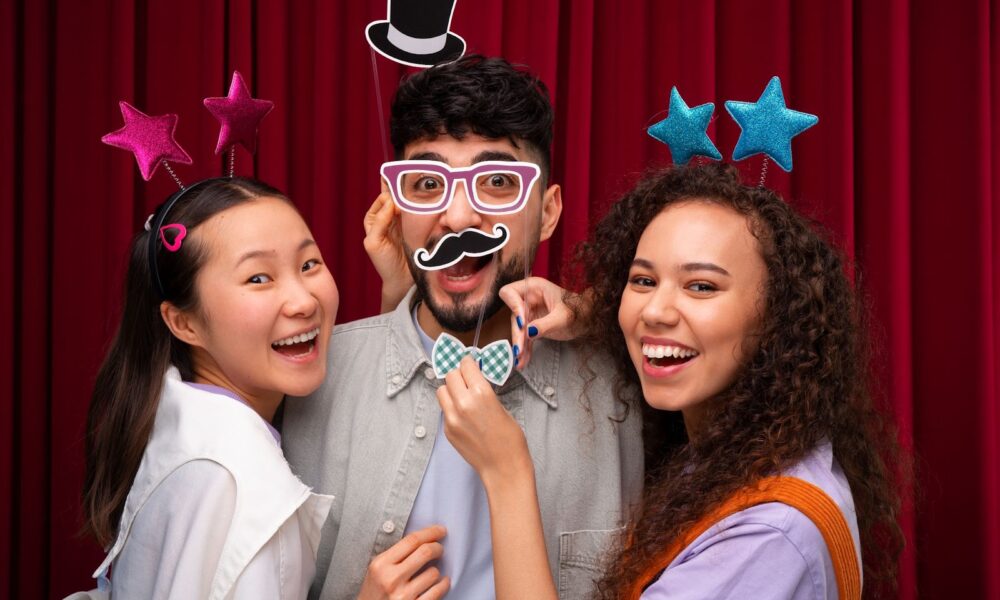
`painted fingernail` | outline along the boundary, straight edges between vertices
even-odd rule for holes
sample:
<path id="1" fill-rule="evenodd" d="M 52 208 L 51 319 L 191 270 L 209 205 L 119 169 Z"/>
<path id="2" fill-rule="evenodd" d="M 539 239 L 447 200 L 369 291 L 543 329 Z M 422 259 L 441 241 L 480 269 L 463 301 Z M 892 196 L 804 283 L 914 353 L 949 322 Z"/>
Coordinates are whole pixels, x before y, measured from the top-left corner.
<path id="1" fill-rule="evenodd" d="M 519 330 L 523 329 L 523 321 L 520 315 L 519 315 L 517 316 L 516 317 L 516 323 Z"/>
<path id="2" fill-rule="evenodd" d="M 512 348 L 513 355 L 516 359 L 519 354 L 519 346 L 515 344 L 515 345 L 512 346 Z"/>
<path id="3" fill-rule="evenodd" d="M 538 334 L 538 330 L 536 326 L 532 325 L 528 327 L 528 336 L 530 337 L 534 337 Z"/>
<path id="4" fill-rule="evenodd" d="M 515 356 L 514 362 L 514 366 L 517 367 L 519 362 L 519 358 Z"/>
<path id="5" fill-rule="evenodd" d="M 481 358 L 479 361 L 479 367 L 481 371 L 482 369 L 483 362 Z"/>

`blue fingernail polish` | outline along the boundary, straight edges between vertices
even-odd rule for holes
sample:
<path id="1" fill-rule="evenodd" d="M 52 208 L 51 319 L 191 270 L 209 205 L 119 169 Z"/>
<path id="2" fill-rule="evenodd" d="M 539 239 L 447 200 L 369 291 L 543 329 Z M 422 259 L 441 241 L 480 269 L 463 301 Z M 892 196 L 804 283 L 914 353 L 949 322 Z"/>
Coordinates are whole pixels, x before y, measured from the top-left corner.
<path id="1" fill-rule="evenodd" d="M 515 355 L 514 364 L 515 367 L 518 366 L 519 360 Z"/>
<path id="2" fill-rule="evenodd" d="M 518 356 L 519 352 L 519 346 L 515 344 L 512 347 L 513 356 L 516 358 Z"/>
<path id="3" fill-rule="evenodd" d="M 481 358 L 479 361 L 479 367 L 481 371 L 482 369 L 483 362 Z"/>
<path id="4" fill-rule="evenodd" d="M 529 337 L 534 337 L 538 334 L 538 330 L 536 326 L 532 325 L 528 327 L 528 333 Z"/>
<path id="5" fill-rule="evenodd" d="M 523 329 L 523 323 L 522 319 L 520 315 L 516 316 L 516 323 L 519 330 Z"/>

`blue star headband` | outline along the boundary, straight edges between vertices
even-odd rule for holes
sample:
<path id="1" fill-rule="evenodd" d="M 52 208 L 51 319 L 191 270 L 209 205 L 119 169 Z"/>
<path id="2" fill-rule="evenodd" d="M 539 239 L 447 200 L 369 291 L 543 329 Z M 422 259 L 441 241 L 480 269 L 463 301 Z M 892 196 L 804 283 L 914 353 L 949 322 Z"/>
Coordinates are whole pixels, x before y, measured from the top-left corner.
<path id="1" fill-rule="evenodd" d="M 732 156 L 735 162 L 757 154 L 763 154 L 771 159 L 787 172 L 792 170 L 791 139 L 817 123 L 819 118 L 815 115 L 790 109 L 786 106 L 779 77 L 775 76 L 770 81 L 757 102 L 725 101 L 725 108 L 742 130 Z M 723 157 L 706 133 L 714 111 L 714 103 L 707 103 L 691 108 L 684 102 L 676 87 L 672 87 L 667 118 L 647 128 L 649 135 L 669 146 L 674 164 L 685 165 L 695 156 L 702 156 L 720 161 Z"/>

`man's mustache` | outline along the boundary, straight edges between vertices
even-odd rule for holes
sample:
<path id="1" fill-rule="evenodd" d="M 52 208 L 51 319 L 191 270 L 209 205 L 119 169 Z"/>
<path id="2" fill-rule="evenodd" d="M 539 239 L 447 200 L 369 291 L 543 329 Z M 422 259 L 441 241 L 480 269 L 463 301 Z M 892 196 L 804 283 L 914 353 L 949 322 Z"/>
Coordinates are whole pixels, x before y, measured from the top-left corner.
<path id="1" fill-rule="evenodd" d="M 440 239 L 432 251 L 422 248 L 414 252 L 413 258 L 415 263 L 424 270 L 438 270 L 452 266 L 466 256 L 476 257 L 491 254 L 502 248 L 507 242 L 509 238 L 509 231 L 505 225 L 498 223 L 493 226 L 493 236 L 474 228 L 469 228 L 457 233 L 449 233 Z"/>

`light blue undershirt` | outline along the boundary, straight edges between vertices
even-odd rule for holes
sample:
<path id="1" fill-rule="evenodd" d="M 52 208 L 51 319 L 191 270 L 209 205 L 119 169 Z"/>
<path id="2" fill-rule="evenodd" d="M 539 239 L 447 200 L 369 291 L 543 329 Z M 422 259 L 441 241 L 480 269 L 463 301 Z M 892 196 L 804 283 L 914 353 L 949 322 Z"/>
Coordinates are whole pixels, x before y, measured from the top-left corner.
<path id="1" fill-rule="evenodd" d="M 405 529 L 407 533 L 435 524 L 443 524 L 447 529 L 447 534 L 442 543 L 444 547 L 443 555 L 436 566 L 451 580 L 450 598 L 495 599 L 495 593 L 489 511 L 486 493 L 479 476 L 451 444 L 444 433 L 443 422 L 439 422 L 438 431 L 427 467 Z M 434 341 L 420 329 L 414 309 L 413 321 L 427 356 L 431 356 Z"/>

